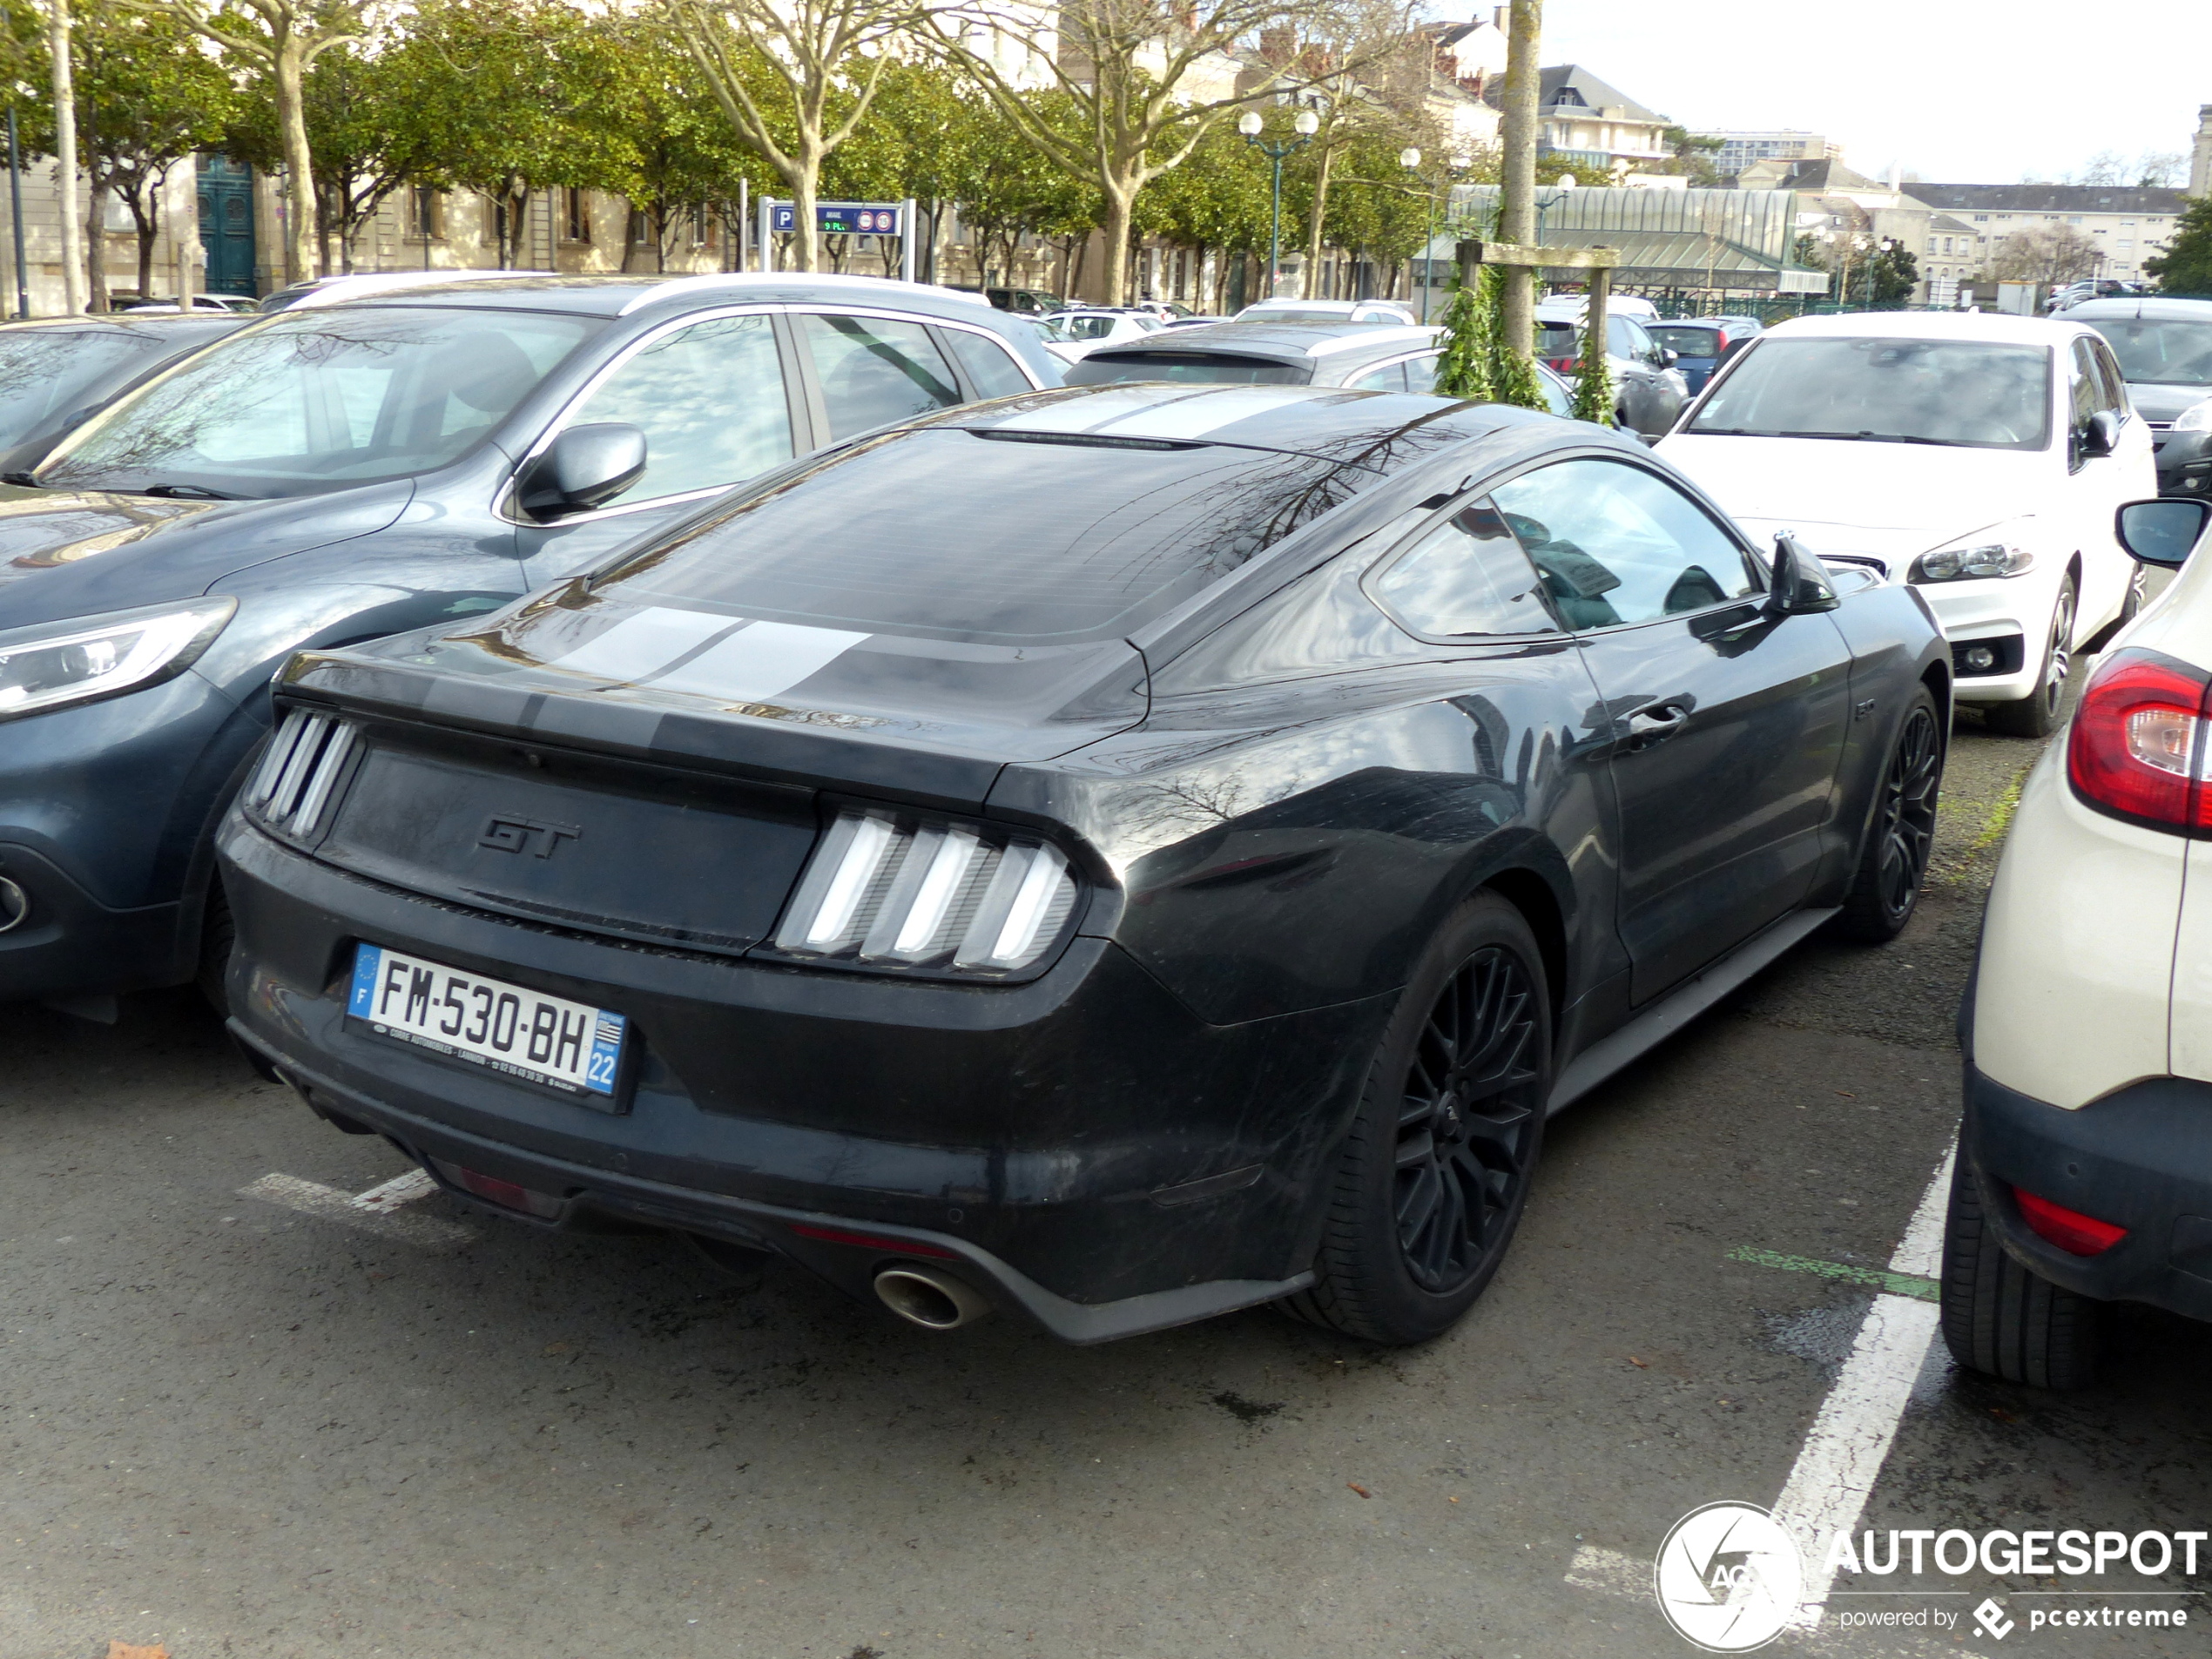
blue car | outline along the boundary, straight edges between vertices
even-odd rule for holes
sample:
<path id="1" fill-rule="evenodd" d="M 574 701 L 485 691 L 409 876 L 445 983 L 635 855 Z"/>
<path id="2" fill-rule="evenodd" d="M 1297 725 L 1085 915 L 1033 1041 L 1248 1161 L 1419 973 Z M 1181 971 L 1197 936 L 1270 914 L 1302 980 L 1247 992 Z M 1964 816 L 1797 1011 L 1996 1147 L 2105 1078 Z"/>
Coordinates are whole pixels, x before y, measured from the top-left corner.
<path id="1" fill-rule="evenodd" d="M 1758 324 L 1748 319 L 1724 318 L 1648 323 L 1645 329 L 1658 344 L 1677 354 L 1676 366 L 1687 382 L 1690 395 L 1700 394 L 1720 365 L 1733 350 L 1761 331 Z"/>
<path id="2" fill-rule="evenodd" d="M 730 486 L 851 434 L 954 404 L 1059 383 L 1028 322 L 942 290 L 859 278 L 732 275 L 670 280 L 519 278 L 430 286 L 330 304 L 308 297 L 153 379 L 80 426 L 32 469 L 0 483 L 0 1001 L 37 998 L 94 1018 L 113 1018 L 117 993 L 199 980 L 213 992 L 229 951 L 228 913 L 213 873 L 212 833 L 266 735 L 271 678 L 294 652 L 458 621 L 577 573 Z"/>

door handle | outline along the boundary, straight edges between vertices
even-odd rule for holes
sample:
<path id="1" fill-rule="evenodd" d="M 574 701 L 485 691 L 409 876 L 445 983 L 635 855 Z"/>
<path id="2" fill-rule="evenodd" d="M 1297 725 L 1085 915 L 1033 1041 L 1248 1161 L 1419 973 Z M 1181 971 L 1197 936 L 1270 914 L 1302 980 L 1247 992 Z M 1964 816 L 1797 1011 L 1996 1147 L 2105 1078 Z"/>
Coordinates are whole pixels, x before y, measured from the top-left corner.
<path id="1" fill-rule="evenodd" d="M 1676 703 L 1662 703 L 1635 710 L 1626 718 L 1630 749 L 1647 747 L 1677 733 L 1686 726 L 1690 711 L 1688 706 Z"/>

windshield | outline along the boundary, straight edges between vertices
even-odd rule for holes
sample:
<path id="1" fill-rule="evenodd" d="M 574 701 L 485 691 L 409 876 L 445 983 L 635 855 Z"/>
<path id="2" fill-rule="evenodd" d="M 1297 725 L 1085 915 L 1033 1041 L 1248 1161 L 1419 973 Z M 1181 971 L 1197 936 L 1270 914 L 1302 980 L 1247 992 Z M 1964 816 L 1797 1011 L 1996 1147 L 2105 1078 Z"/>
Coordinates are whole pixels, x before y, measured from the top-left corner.
<path id="1" fill-rule="evenodd" d="M 2212 320 L 2112 318 L 2088 320 L 2090 327 L 2105 337 L 2117 358 L 2125 380 L 2132 383 L 2212 385 Z"/>
<path id="2" fill-rule="evenodd" d="M 1750 347 L 1702 405 L 1688 431 L 1702 434 L 1918 442 L 1951 446 L 2036 450 L 2047 443 L 2051 413 L 2050 353 L 2047 347 L 1905 338 L 1784 339 L 1768 336 Z"/>
<path id="3" fill-rule="evenodd" d="M 37 482 L 48 487 L 143 490 L 178 485 L 218 496 L 273 498 L 421 473 L 452 462 L 488 435 L 525 395 L 600 324 L 585 318 L 495 311 L 381 307 L 290 312 L 211 350 L 98 416 L 37 470 Z"/>
<path id="4" fill-rule="evenodd" d="M 1709 358 L 1717 355 L 1718 331 L 1714 327 L 1657 324 L 1647 326 L 1647 331 L 1660 346 L 1675 350 L 1683 358 Z"/>
<path id="5" fill-rule="evenodd" d="M 1040 320 L 1037 326 L 1047 339 L 1064 342 L 1101 340 L 1111 335 L 1120 318 L 1116 314 L 1065 314 Z"/>
<path id="6" fill-rule="evenodd" d="M 1161 351 L 1142 353 L 1116 353 L 1109 357 L 1090 356 L 1071 367 L 1062 378 L 1067 385 L 1085 385 L 1139 381 L 1202 382 L 1283 385 L 1307 383 L 1310 374 L 1308 367 L 1235 355 Z"/>
<path id="7" fill-rule="evenodd" d="M 0 332 L 0 447 L 11 447 L 30 436 L 49 420 L 102 401 L 117 387 L 156 363 L 172 347 L 170 341 L 152 331 L 38 329 Z"/>
<path id="8" fill-rule="evenodd" d="M 594 595 L 630 605 L 664 604 L 815 626 L 1008 643 L 1093 640 L 1120 636 L 1238 568 L 1375 476 L 1318 457 L 1210 444 L 1146 447 L 1051 434 L 1026 438 L 938 428 L 891 434 L 853 448 L 663 545 L 644 550 L 594 580 Z M 988 533 L 979 533 L 978 502 L 988 502 Z"/>

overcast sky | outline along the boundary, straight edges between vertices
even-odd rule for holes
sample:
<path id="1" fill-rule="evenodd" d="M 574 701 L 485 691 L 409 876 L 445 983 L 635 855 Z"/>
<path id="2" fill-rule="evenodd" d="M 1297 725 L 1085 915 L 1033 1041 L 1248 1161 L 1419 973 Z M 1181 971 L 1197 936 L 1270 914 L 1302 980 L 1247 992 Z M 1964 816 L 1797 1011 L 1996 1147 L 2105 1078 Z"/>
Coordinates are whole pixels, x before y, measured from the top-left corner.
<path id="1" fill-rule="evenodd" d="M 1843 145 L 1847 163 L 1861 172 L 1880 175 L 1893 159 L 1928 181 L 2015 183 L 2027 174 L 2054 180 L 2101 150 L 2188 152 L 2202 105 L 2212 104 L 2212 4 L 2204 0 L 2109 0 L 2060 5 L 2044 0 L 1814 7 L 1652 3 L 1652 0 L 1549 0 L 1544 9 L 1543 63 L 1578 62 L 1639 101 L 1696 130 L 1788 128 L 1819 132 Z M 1487 6 L 1455 15 L 1487 16 Z"/>

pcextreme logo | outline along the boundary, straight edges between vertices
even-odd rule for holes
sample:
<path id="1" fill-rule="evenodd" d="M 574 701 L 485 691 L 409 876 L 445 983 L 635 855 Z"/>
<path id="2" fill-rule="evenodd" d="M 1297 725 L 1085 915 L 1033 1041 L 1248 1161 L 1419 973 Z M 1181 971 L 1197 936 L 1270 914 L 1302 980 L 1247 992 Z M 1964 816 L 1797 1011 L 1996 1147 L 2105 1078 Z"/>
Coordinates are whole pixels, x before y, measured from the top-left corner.
<path id="1" fill-rule="evenodd" d="M 1766 1508 L 1746 1503 L 1723 1501 L 1705 1505 L 1682 1518 L 1668 1533 L 1655 1563 L 1655 1591 L 1662 1614 L 1677 1634 L 1704 1651 L 1729 1654 L 1748 1652 L 1766 1645 L 1780 1634 L 1797 1609 L 1802 1587 L 1803 1568 L 1795 1541 Z"/>

